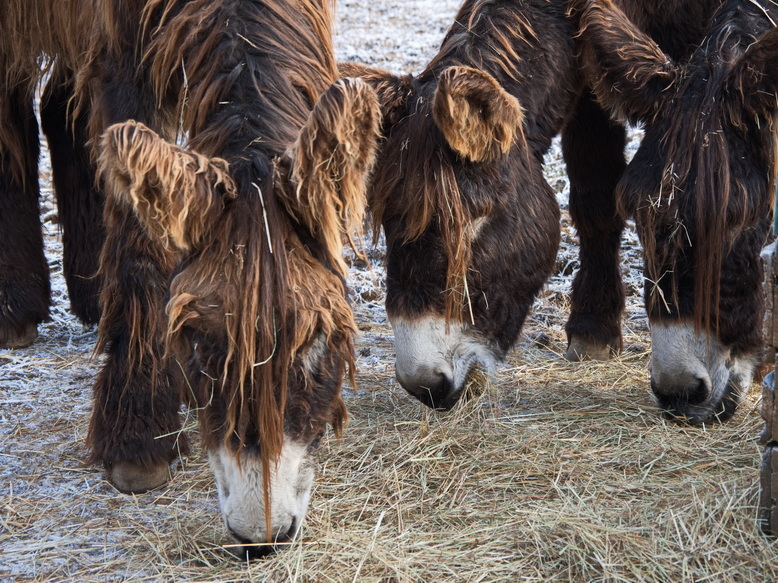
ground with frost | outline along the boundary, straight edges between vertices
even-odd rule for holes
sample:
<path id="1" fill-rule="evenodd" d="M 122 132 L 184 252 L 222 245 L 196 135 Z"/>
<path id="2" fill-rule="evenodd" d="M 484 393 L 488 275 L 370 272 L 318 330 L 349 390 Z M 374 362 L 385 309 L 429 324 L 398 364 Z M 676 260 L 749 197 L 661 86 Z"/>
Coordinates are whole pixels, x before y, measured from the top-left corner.
<path id="1" fill-rule="evenodd" d="M 99 468 L 85 467 L 83 443 L 91 407 L 91 382 L 100 361 L 90 356 L 97 332 L 80 324 L 69 312 L 61 270 L 61 245 L 47 161 L 41 167 L 42 215 L 53 284 L 52 320 L 40 327 L 40 337 L 29 349 L 0 351 L 0 581 L 233 580 L 363 581 L 618 580 L 771 580 L 778 565 L 775 546 L 761 538 L 754 526 L 758 456 L 758 401 L 753 393 L 729 426 L 702 431 L 667 425 L 656 413 L 647 390 L 647 326 L 640 302 L 641 277 L 638 244 L 633 231 L 625 233 L 624 270 L 629 297 L 625 320 L 626 356 L 611 364 L 572 365 L 561 361 L 570 279 L 577 266 L 574 232 L 565 211 L 557 270 L 540 296 L 520 344 L 497 375 L 494 389 L 481 404 L 458 417 L 433 414 L 409 399 L 393 380 L 392 337 L 383 312 L 383 248 L 365 243 L 371 266 L 355 261 L 350 280 L 360 330 L 358 391 L 345 390 L 352 420 L 342 443 L 329 438 L 324 445 L 311 511 L 301 543 L 267 561 L 244 566 L 226 553 L 213 482 L 199 451 L 177 465 L 177 475 L 168 487 L 140 496 L 121 496 L 105 481 Z M 454 16 L 459 0 L 351 0 L 338 3 L 337 57 L 377 65 L 399 73 L 419 71 L 433 53 Z M 566 211 L 568 185 L 557 143 L 547 157 L 546 175 Z"/>

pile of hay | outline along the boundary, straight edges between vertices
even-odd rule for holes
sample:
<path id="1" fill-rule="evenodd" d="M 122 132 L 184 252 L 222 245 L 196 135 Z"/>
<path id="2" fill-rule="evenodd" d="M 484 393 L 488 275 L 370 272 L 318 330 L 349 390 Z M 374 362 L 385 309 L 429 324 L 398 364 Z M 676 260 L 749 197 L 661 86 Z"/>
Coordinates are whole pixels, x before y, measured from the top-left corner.
<path id="1" fill-rule="evenodd" d="M 358 387 L 345 389 L 351 420 L 342 440 L 323 439 L 311 509 L 300 539 L 283 552 L 249 564 L 236 560 L 220 518 L 213 479 L 199 450 L 182 463 L 168 487 L 139 496 L 122 496 L 103 480 L 99 469 L 83 467 L 83 441 L 89 416 L 89 382 L 95 366 L 88 358 L 94 331 L 83 331 L 68 315 L 56 313 L 33 357 L 20 350 L 0 353 L 2 492 L 0 581 L 162 581 L 373 581 L 377 582 L 484 581 L 778 581 L 778 546 L 761 535 L 756 520 L 760 450 L 756 442 L 761 426 L 756 389 L 746 398 L 734 419 L 723 426 L 691 428 L 662 419 L 648 392 L 648 338 L 644 318 L 627 321 L 626 353 L 609 363 L 563 361 L 565 298 L 555 289 L 567 276 L 559 274 L 540 298 L 520 346 L 487 384 L 449 414 L 430 411 L 412 399 L 394 382 L 391 335 L 378 301 L 356 302 L 360 326 Z M 380 266 L 362 272 L 362 284 L 380 289 Z M 639 312 L 639 297 L 632 294 L 628 313 Z M 186 425 L 196 434 L 192 418 Z"/>
<path id="2" fill-rule="evenodd" d="M 57 226 L 45 223 L 56 299 L 52 322 L 41 328 L 41 339 L 30 349 L 0 352 L 0 581 L 296 581 L 300 582 L 595 581 L 778 581 L 778 546 L 761 535 L 757 523 L 760 418 L 757 388 L 744 400 L 736 417 L 723 426 L 691 428 L 663 420 L 654 406 L 648 386 L 648 336 L 640 300 L 640 259 L 634 232 L 627 233 L 623 259 L 629 299 L 624 323 L 626 352 L 609 363 L 566 363 L 562 357 L 570 278 L 576 267 L 575 241 L 566 213 L 557 271 L 537 303 L 520 345 L 492 380 L 449 414 L 430 411 L 405 394 L 394 381 L 392 335 L 382 308 L 382 248 L 367 250 L 373 268 L 355 264 L 352 281 L 360 330 L 358 388 L 345 390 L 352 421 L 339 442 L 330 435 L 322 442 L 311 508 L 300 539 L 283 552 L 247 565 L 234 557 L 221 521 L 213 478 L 198 449 L 180 464 L 172 482 L 163 489 L 138 496 L 122 496 L 103 480 L 100 469 L 83 466 L 91 383 L 98 364 L 89 359 L 96 331 L 82 328 L 67 311 Z M 403 56 L 385 65 L 402 72 L 426 61 L 460 1 L 340 1 L 341 57 L 369 61 L 370 54 Z M 567 183 L 557 150 L 548 158 L 547 173 L 564 206 Z M 49 200 L 42 212 L 47 221 L 57 218 Z M 186 424 L 196 434 L 194 419 Z"/>

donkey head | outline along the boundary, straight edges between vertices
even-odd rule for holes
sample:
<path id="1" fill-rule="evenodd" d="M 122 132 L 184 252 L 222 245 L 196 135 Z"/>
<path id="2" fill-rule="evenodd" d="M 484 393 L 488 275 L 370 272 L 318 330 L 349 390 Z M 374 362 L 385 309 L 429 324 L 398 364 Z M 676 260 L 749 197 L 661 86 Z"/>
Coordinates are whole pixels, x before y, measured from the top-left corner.
<path id="1" fill-rule="evenodd" d="M 130 204 L 151 239 L 178 251 L 178 265 L 170 281 L 167 307 L 167 353 L 187 372 L 189 394 L 181 396 L 198 410 L 204 446 L 216 477 L 221 508 L 229 533 L 249 551 L 262 553 L 295 536 L 307 511 L 314 473 L 313 452 L 329 423 L 338 435 L 348 416 L 340 392 L 344 371 L 353 364 L 352 336 L 356 329 L 345 295 L 341 236 L 361 224 L 364 207 L 364 181 L 374 158 L 380 114 L 374 92 L 359 80 L 342 80 L 322 94 L 289 150 L 272 158 L 257 150 L 246 149 L 230 163 L 175 146 L 141 124 L 130 122 L 110 127 L 104 135 L 99 167 L 115 204 Z"/>
<path id="2" fill-rule="evenodd" d="M 741 392 L 749 388 L 760 353 L 763 310 L 760 251 L 768 233 L 773 210 L 776 147 L 774 122 L 778 103 L 778 34 L 757 3 L 726 2 L 710 22 L 705 41 L 684 64 L 675 63 L 648 37 L 641 32 L 609 1 L 591 0 L 582 12 L 582 36 L 596 92 L 603 103 L 646 126 L 643 141 L 617 187 L 623 212 L 633 215 L 645 254 L 645 299 L 652 336 L 651 387 L 663 411 L 696 424 L 733 415 Z"/>
<path id="3" fill-rule="evenodd" d="M 452 66 L 411 77 L 344 63 L 342 71 L 362 77 L 375 88 L 382 106 L 384 139 L 368 192 L 368 201 L 377 229 L 382 224 L 387 240 L 387 313 L 394 331 L 397 381 L 411 394 L 430 407 L 449 409 L 456 403 L 473 367 L 491 370 L 517 338 L 530 305 L 553 264 L 559 237 L 557 203 L 543 178 L 539 162 L 523 149 L 523 108 L 490 74 L 464 66 Z"/>

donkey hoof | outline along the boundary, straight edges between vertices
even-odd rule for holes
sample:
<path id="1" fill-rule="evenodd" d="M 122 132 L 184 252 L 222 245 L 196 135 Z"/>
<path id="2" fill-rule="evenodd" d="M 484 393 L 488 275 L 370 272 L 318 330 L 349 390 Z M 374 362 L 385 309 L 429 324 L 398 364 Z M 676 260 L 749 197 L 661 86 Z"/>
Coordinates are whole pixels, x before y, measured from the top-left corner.
<path id="1" fill-rule="evenodd" d="M 32 322 L 23 326 L 21 330 L 4 330 L 0 329 L 0 348 L 10 349 L 27 347 L 38 338 L 37 325 Z"/>
<path id="2" fill-rule="evenodd" d="M 577 362 L 585 360 L 590 360 L 605 361 L 609 360 L 613 352 L 612 348 L 607 344 L 603 345 L 595 342 L 588 341 L 576 336 L 572 336 L 564 356 L 568 361 Z"/>
<path id="3" fill-rule="evenodd" d="M 133 462 L 115 462 L 106 468 L 106 477 L 120 492 L 127 494 L 139 494 L 160 487 L 171 479 L 170 463 L 163 463 L 149 467 L 145 467 Z"/>

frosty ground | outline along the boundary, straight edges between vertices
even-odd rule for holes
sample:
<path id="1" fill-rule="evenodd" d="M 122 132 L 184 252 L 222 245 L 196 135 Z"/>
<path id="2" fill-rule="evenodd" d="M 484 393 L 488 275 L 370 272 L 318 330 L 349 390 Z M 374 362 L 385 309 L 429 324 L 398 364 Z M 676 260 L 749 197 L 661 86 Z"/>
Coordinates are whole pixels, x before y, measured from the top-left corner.
<path id="1" fill-rule="evenodd" d="M 571 277 L 577 267 L 575 237 L 566 211 L 568 186 L 557 143 L 547 157 L 546 174 L 563 208 L 562 241 L 556 271 L 538 300 L 522 337 L 485 395 L 447 415 L 431 412 L 409 398 L 394 380 L 392 334 L 383 311 L 383 248 L 364 240 L 371 266 L 355 260 L 351 273 L 354 306 L 361 334 L 358 344 L 358 386 L 344 388 L 352 420 L 340 442 L 329 435 L 321 450 L 311 509 L 300 540 L 289 549 L 266 560 L 245 564 L 230 556 L 212 478 L 199 449 L 177 465 L 174 480 L 165 488 L 140 496 L 122 496 L 103 480 L 101 469 L 85 466 L 84 440 L 91 408 L 91 383 L 100 360 L 91 356 L 97 331 L 80 325 L 70 313 L 61 272 L 61 244 L 47 161 L 41 165 L 42 211 L 54 296 L 52 320 L 40 327 L 40 338 L 29 349 L 0 351 L 0 581 L 234 581 L 238 580 L 353 581 L 748 581 L 778 580 L 778 552 L 774 543 L 762 537 L 755 523 L 759 453 L 758 387 L 752 390 L 734 419 L 726 425 L 694 429 L 666 422 L 658 414 L 649 393 L 647 364 L 650 343 L 640 297 L 642 283 L 638 245 L 633 230 L 624 235 L 623 266 L 628 293 L 624 355 L 609 363 L 570 364 L 561 359 Z M 433 54 L 455 14 L 459 0 L 340 1 L 336 44 L 337 58 L 381 66 L 398 73 L 418 71 Z M 197 443 L 195 419 L 185 421 Z M 636 148 L 640 132 L 634 131 L 631 147 Z"/>

